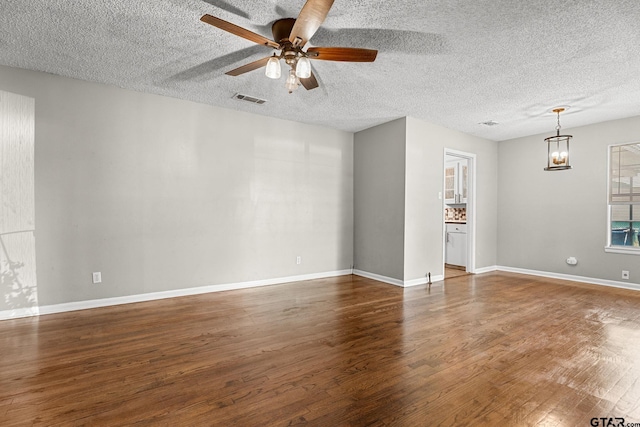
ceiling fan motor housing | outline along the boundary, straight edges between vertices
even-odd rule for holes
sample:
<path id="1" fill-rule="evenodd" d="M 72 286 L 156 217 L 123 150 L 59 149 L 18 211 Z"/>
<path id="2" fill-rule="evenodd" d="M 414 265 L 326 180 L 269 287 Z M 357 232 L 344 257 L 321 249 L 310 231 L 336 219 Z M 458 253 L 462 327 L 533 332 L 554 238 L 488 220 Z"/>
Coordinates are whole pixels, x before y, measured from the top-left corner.
<path id="1" fill-rule="evenodd" d="M 291 18 L 285 18 L 275 21 L 272 26 L 272 32 L 275 42 L 282 44 L 289 43 L 289 37 L 291 33 L 293 27 L 297 19 Z"/>

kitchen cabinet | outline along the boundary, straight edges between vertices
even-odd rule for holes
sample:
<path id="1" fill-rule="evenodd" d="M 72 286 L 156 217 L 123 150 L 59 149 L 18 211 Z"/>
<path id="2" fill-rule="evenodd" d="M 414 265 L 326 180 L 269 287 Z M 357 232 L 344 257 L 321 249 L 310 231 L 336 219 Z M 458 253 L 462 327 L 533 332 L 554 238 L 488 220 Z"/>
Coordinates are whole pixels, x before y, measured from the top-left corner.
<path id="1" fill-rule="evenodd" d="M 446 231 L 445 236 L 446 240 L 445 251 L 445 263 L 447 264 L 466 267 L 467 261 L 467 224 L 446 223 L 445 225 Z"/>
<path id="2" fill-rule="evenodd" d="M 445 204 L 451 205 L 467 203 L 468 187 L 468 159 L 459 159 L 461 160 L 447 161 L 445 164 Z"/>

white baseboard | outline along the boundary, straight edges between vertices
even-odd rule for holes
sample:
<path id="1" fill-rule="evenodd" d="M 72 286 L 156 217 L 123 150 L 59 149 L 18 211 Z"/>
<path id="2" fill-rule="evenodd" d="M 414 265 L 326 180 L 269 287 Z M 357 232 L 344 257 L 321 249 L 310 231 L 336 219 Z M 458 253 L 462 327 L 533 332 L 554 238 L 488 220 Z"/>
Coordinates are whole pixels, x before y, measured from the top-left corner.
<path id="1" fill-rule="evenodd" d="M 344 270 L 268 279 L 235 283 L 188 288 L 118 297 L 73 302 L 22 309 L 0 311 L 0 320 L 73 311 L 117 305 L 193 295 L 265 286 L 301 281 L 326 278 L 353 274 L 350 270 Z"/>
<path id="2" fill-rule="evenodd" d="M 502 266 L 497 266 L 497 270 L 501 271 L 517 273 L 550 278 L 572 281 L 576 282 L 601 285 L 632 290 L 640 290 L 640 285 L 636 284 L 610 280 L 593 278 L 581 276 L 572 275 L 542 271 Z"/>
<path id="3" fill-rule="evenodd" d="M 428 280 L 425 276 L 424 278 L 415 279 L 406 281 L 404 281 L 404 287 L 409 287 L 421 285 L 428 284 Z M 431 277 L 431 279 L 432 283 L 444 281 L 444 275 L 435 275 Z"/>
<path id="4" fill-rule="evenodd" d="M 498 266 L 494 265 L 492 266 L 484 267 L 480 268 L 476 268 L 474 272 L 472 273 L 476 274 L 480 274 L 484 273 L 491 272 L 498 270 Z"/>
<path id="5" fill-rule="evenodd" d="M 39 315 L 39 309 L 38 305 L 33 307 L 21 308 L 8 310 L 0 311 L 0 320 L 27 317 L 35 316 Z"/>
<path id="6" fill-rule="evenodd" d="M 416 286 L 428 283 L 427 278 L 422 278 L 405 281 L 381 275 L 360 270 L 354 269 L 353 274 L 375 280 L 385 283 L 401 287 L 407 287 Z M 444 275 L 439 275 L 437 276 L 432 276 L 432 283 L 444 280 Z"/>
<path id="7" fill-rule="evenodd" d="M 356 269 L 354 269 L 352 274 L 375 280 L 396 286 L 403 287 L 404 285 L 402 280 L 397 279 L 368 272 Z"/>
<path id="8" fill-rule="evenodd" d="M 497 271 L 503 271 L 550 278 L 565 280 L 583 283 L 594 284 L 606 286 L 640 291 L 640 285 L 631 283 L 572 275 L 542 271 L 494 265 L 494 266 L 483 267 L 475 270 L 474 274 L 479 274 Z M 405 281 L 376 274 L 360 270 L 354 270 L 353 274 L 379 281 L 401 287 L 407 287 L 421 285 L 427 283 L 427 279 L 423 278 Z M 432 282 L 438 282 L 444 280 L 444 275 L 432 276 Z"/>
<path id="9" fill-rule="evenodd" d="M 353 270 L 343 270 L 286 277 L 208 286 L 149 293 L 118 297 L 90 300 L 0 311 L 0 320 L 4 320 L 95 308 L 185 296 L 281 284 L 291 282 L 319 279 L 353 274 L 400 287 L 409 287 L 427 284 L 427 277 L 405 281 L 355 269 Z M 476 269 L 474 273 L 479 274 L 494 271 L 503 271 L 599 285 L 640 291 L 640 285 L 631 283 L 549 272 L 502 266 L 491 266 Z M 439 282 L 444 280 L 444 275 L 432 276 L 432 282 Z"/>

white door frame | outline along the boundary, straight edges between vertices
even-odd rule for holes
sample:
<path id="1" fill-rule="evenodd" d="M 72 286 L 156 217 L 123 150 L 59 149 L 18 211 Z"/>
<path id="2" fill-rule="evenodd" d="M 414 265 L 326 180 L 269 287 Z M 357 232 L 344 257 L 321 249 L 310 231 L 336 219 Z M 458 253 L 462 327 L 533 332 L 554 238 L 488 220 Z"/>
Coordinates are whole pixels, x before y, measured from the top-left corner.
<path id="1" fill-rule="evenodd" d="M 446 164 L 447 156 L 453 156 L 468 160 L 468 193 L 466 209 L 467 227 L 467 260 L 466 271 L 470 273 L 475 273 L 476 250 L 476 158 L 476 154 L 445 148 L 443 156 L 443 171 L 442 175 L 443 183 L 443 195 L 445 190 L 444 173 L 444 165 Z M 443 228 L 442 243 L 443 248 L 442 255 L 443 275 L 444 269 L 446 249 L 446 228 L 444 225 L 444 217 L 445 201 L 442 197 L 442 224 Z"/>

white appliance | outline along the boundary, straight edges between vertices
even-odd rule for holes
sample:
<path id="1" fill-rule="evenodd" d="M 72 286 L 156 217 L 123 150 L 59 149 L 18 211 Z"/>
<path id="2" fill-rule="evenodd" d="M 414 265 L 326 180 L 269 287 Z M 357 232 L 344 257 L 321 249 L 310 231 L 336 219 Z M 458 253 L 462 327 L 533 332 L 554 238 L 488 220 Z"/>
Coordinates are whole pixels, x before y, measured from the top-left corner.
<path id="1" fill-rule="evenodd" d="M 446 243 L 445 250 L 445 263 L 447 264 L 466 267 L 467 263 L 467 224 L 445 223 L 445 230 Z"/>

